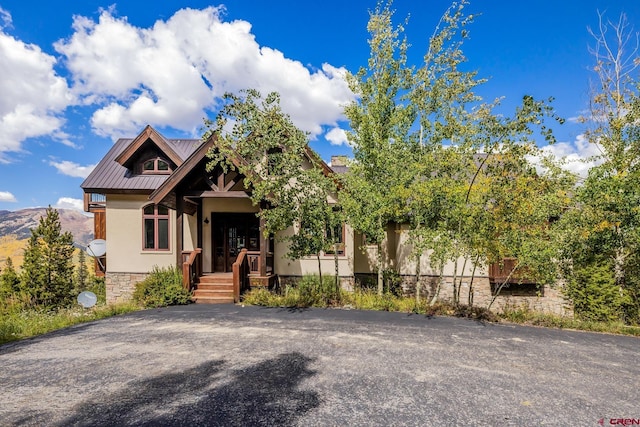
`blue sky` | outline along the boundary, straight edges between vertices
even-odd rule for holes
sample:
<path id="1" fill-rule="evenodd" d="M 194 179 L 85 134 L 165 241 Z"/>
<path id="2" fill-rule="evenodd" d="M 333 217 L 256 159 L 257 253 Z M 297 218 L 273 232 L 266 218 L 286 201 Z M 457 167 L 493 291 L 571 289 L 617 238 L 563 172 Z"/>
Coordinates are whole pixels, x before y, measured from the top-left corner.
<path id="1" fill-rule="evenodd" d="M 265 93 L 274 89 L 282 93 L 282 105 L 298 126 L 312 134 L 312 146 L 327 162 L 332 154 L 350 154 L 340 130 L 347 127 L 340 106 L 353 98 L 341 76 L 344 69 L 354 72 L 368 60 L 367 31 L 368 10 L 375 8 L 375 0 L 304 2 L 273 0 L 268 2 L 231 0 L 222 4 L 199 1 L 124 2 L 116 3 L 95 1 L 71 2 L 0 0 L 0 211 L 47 205 L 81 208 L 81 182 L 119 136 L 134 137 L 148 122 L 168 137 L 200 137 L 203 116 L 214 117 L 220 94 L 253 86 Z M 636 0 L 528 1 L 474 0 L 467 9 L 478 16 L 471 28 L 471 40 L 463 46 L 469 67 L 490 80 L 478 92 L 487 100 L 504 97 L 502 111 L 511 112 L 525 93 L 541 99 L 553 96 L 558 114 L 571 120 L 586 110 L 593 59 L 587 48 L 594 43 L 586 28 L 598 26 L 598 9 L 615 21 L 625 11 L 631 25 L 640 30 L 640 2 Z M 423 1 L 397 0 L 394 4 L 398 23 L 410 13 L 406 34 L 411 44 L 410 61 L 418 63 L 426 50 L 428 38 L 450 2 L 438 0 Z M 577 159 L 593 153 L 582 138 L 583 126 L 570 120 L 555 130 L 560 143 L 552 152 Z"/>

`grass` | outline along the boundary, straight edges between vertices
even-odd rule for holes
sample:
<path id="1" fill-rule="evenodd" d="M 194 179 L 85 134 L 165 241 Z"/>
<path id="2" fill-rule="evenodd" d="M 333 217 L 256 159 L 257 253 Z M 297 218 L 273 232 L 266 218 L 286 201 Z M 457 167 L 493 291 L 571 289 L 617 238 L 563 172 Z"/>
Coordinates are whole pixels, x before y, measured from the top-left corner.
<path id="1" fill-rule="evenodd" d="M 446 316 L 464 317 L 493 322 L 500 321 L 497 315 L 481 307 L 456 306 L 446 302 L 439 302 L 430 306 L 425 299 L 419 303 L 413 298 L 402 297 L 387 293 L 379 296 L 374 290 L 358 290 L 351 292 L 341 291 L 339 297 L 333 290 L 328 296 L 314 295 L 310 296 L 308 291 L 294 286 L 287 286 L 282 292 L 278 293 L 270 291 L 264 288 L 256 288 L 243 295 L 243 304 L 275 307 L 320 307 L 325 308 L 329 307 L 342 308 L 422 314 L 429 316 L 441 315 Z"/>
<path id="2" fill-rule="evenodd" d="M 140 310 L 141 306 L 134 304 L 124 304 L 95 306 L 91 309 L 84 309 L 80 307 L 51 311 L 31 310 L 9 311 L 0 314 L 0 345 L 6 343 L 47 333 L 55 330 L 62 329 L 77 324 L 105 318 L 134 311 Z"/>
<path id="3" fill-rule="evenodd" d="M 536 312 L 525 308 L 518 309 L 508 309 L 500 314 L 500 318 L 507 322 L 535 326 L 564 329 L 568 329 L 595 332 L 616 334 L 623 335 L 640 336 L 640 326 L 628 325 L 620 321 L 612 321 L 608 322 L 584 320 Z"/>
<path id="4" fill-rule="evenodd" d="M 429 316 L 447 316 L 462 317 L 491 322 L 505 322 L 552 328 L 566 329 L 636 336 L 640 336 L 640 326 L 627 325 L 622 322 L 601 322 L 581 320 L 573 318 L 535 312 L 526 308 L 510 308 L 501 313 L 494 313 L 482 307 L 460 305 L 456 306 L 447 302 L 438 302 L 431 306 L 424 300 L 419 303 L 413 298 L 397 296 L 390 294 L 379 295 L 371 290 L 341 291 L 338 296 L 334 291 L 327 295 L 323 295 L 319 290 L 313 291 L 306 287 L 287 286 L 278 293 L 262 288 L 253 289 L 243 296 L 243 304 L 275 307 L 328 307 L 400 312 L 422 314 Z"/>

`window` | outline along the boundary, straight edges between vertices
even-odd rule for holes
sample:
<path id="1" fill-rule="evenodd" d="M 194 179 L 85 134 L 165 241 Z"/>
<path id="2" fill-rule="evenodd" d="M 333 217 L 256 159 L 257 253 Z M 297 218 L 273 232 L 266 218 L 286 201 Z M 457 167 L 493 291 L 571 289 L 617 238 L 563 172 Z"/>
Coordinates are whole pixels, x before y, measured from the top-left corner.
<path id="1" fill-rule="evenodd" d="M 154 250 L 158 251 L 169 250 L 169 210 L 167 207 L 160 205 L 148 205 L 143 208 L 143 234 L 143 250 Z"/>
<path id="2" fill-rule="evenodd" d="M 155 158 L 146 160 L 142 164 L 142 174 L 167 174 L 171 173 L 171 168 L 168 162 L 160 158 Z"/>
<path id="3" fill-rule="evenodd" d="M 345 251 L 345 247 L 344 238 L 345 231 L 344 224 L 338 225 L 332 228 L 327 226 L 326 235 L 328 240 L 334 243 L 330 249 L 324 252 L 327 254 L 334 254 L 334 248 L 337 248 L 337 255 L 344 255 Z"/>

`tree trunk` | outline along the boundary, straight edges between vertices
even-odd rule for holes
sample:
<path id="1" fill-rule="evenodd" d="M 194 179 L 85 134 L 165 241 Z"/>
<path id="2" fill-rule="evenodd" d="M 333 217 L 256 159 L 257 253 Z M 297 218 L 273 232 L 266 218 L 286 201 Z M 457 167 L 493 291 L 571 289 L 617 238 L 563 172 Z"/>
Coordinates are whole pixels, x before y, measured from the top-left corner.
<path id="1" fill-rule="evenodd" d="M 505 280 L 500 285 L 496 291 L 489 304 L 486 309 L 489 310 L 499 295 L 504 286 L 505 286 L 521 263 L 518 261 Z"/>
<path id="2" fill-rule="evenodd" d="M 421 264 L 420 266 L 421 256 L 419 255 L 417 256 L 416 271 L 416 283 L 415 287 L 416 297 L 416 301 L 419 305 L 420 301 L 420 291 L 421 285 L 420 281 L 421 271 Z"/>
<path id="3" fill-rule="evenodd" d="M 462 271 L 459 277 L 458 282 L 457 293 L 456 298 L 455 298 L 458 303 L 460 302 L 460 298 L 462 281 L 466 269 L 466 265 L 469 258 L 465 257 L 462 268 Z"/>
<path id="4" fill-rule="evenodd" d="M 433 305 L 437 300 L 439 296 L 440 290 L 444 272 L 444 264 L 440 265 L 440 269 L 436 290 L 434 293 L 433 297 L 430 302 L 429 305 Z"/>
<path id="5" fill-rule="evenodd" d="M 474 262 L 474 266 L 472 272 L 472 273 L 469 284 L 468 303 L 469 306 L 473 306 L 474 297 L 473 290 L 474 292 L 473 285 L 473 281 L 475 277 L 475 274 L 479 260 L 479 255 L 476 255 L 476 258 Z"/>
<path id="6" fill-rule="evenodd" d="M 382 245 L 379 243 L 377 246 L 378 250 L 377 259 L 377 285 L 378 295 L 383 295 L 384 290 L 383 273 L 382 250 Z"/>
<path id="7" fill-rule="evenodd" d="M 454 252 L 456 253 L 456 257 L 454 263 L 454 269 L 452 285 L 453 287 L 452 292 L 453 302 L 456 306 L 460 303 L 457 299 L 457 283 L 458 263 L 457 250 Z"/>
<path id="8" fill-rule="evenodd" d="M 323 282 L 322 279 L 322 271 L 321 264 L 320 253 L 318 253 L 316 254 L 317 258 L 318 266 L 320 285 L 320 289 L 322 289 Z"/>
<path id="9" fill-rule="evenodd" d="M 339 297 L 340 293 L 340 286 L 339 267 L 338 246 L 337 242 L 334 245 L 334 257 L 335 279 L 335 288 L 336 296 Z"/>
<path id="10" fill-rule="evenodd" d="M 622 295 L 626 286 L 625 268 L 626 258 L 625 250 L 624 246 L 621 242 L 616 248 L 614 258 L 614 278 L 615 282 L 619 289 L 620 294 Z M 616 233 L 619 241 L 622 241 L 621 230 L 617 226 Z"/>

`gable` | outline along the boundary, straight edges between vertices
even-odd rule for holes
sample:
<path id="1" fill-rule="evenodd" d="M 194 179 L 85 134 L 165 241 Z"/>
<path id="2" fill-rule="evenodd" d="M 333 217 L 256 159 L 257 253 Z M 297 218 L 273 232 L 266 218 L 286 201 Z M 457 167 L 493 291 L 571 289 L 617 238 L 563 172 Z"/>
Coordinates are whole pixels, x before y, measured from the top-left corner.
<path id="1" fill-rule="evenodd" d="M 80 186 L 87 193 L 107 194 L 112 193 L 128 193 L 149 194 L 165 182 L 170 175 L 168 173 L 160 174 L 151 173 L 145 174 L 135 170 L 136 162 L 141 162 L 147 158 L 162 158 L 168 161 L 174 172 L 202 142 L 198 139 L 173 139 L 167 140 L 150 127 L 148 125 L 143 132 L 134 139 L 121 138 L 115 143 Z M 172 153 L 170 158 L 167 153 Z"/>
<path id="2" fill-rule="evenodd" d="M 130 170 L 136 170 L 135 165 L 137 161 L 143 161 L 149 158 L 156 157 L 164 158 L 176 168 L 182 164 L 183 160 L 173 148 L 167 140 L 148 124 L 143 131 L 116 157 L 115 161 Z"/>

